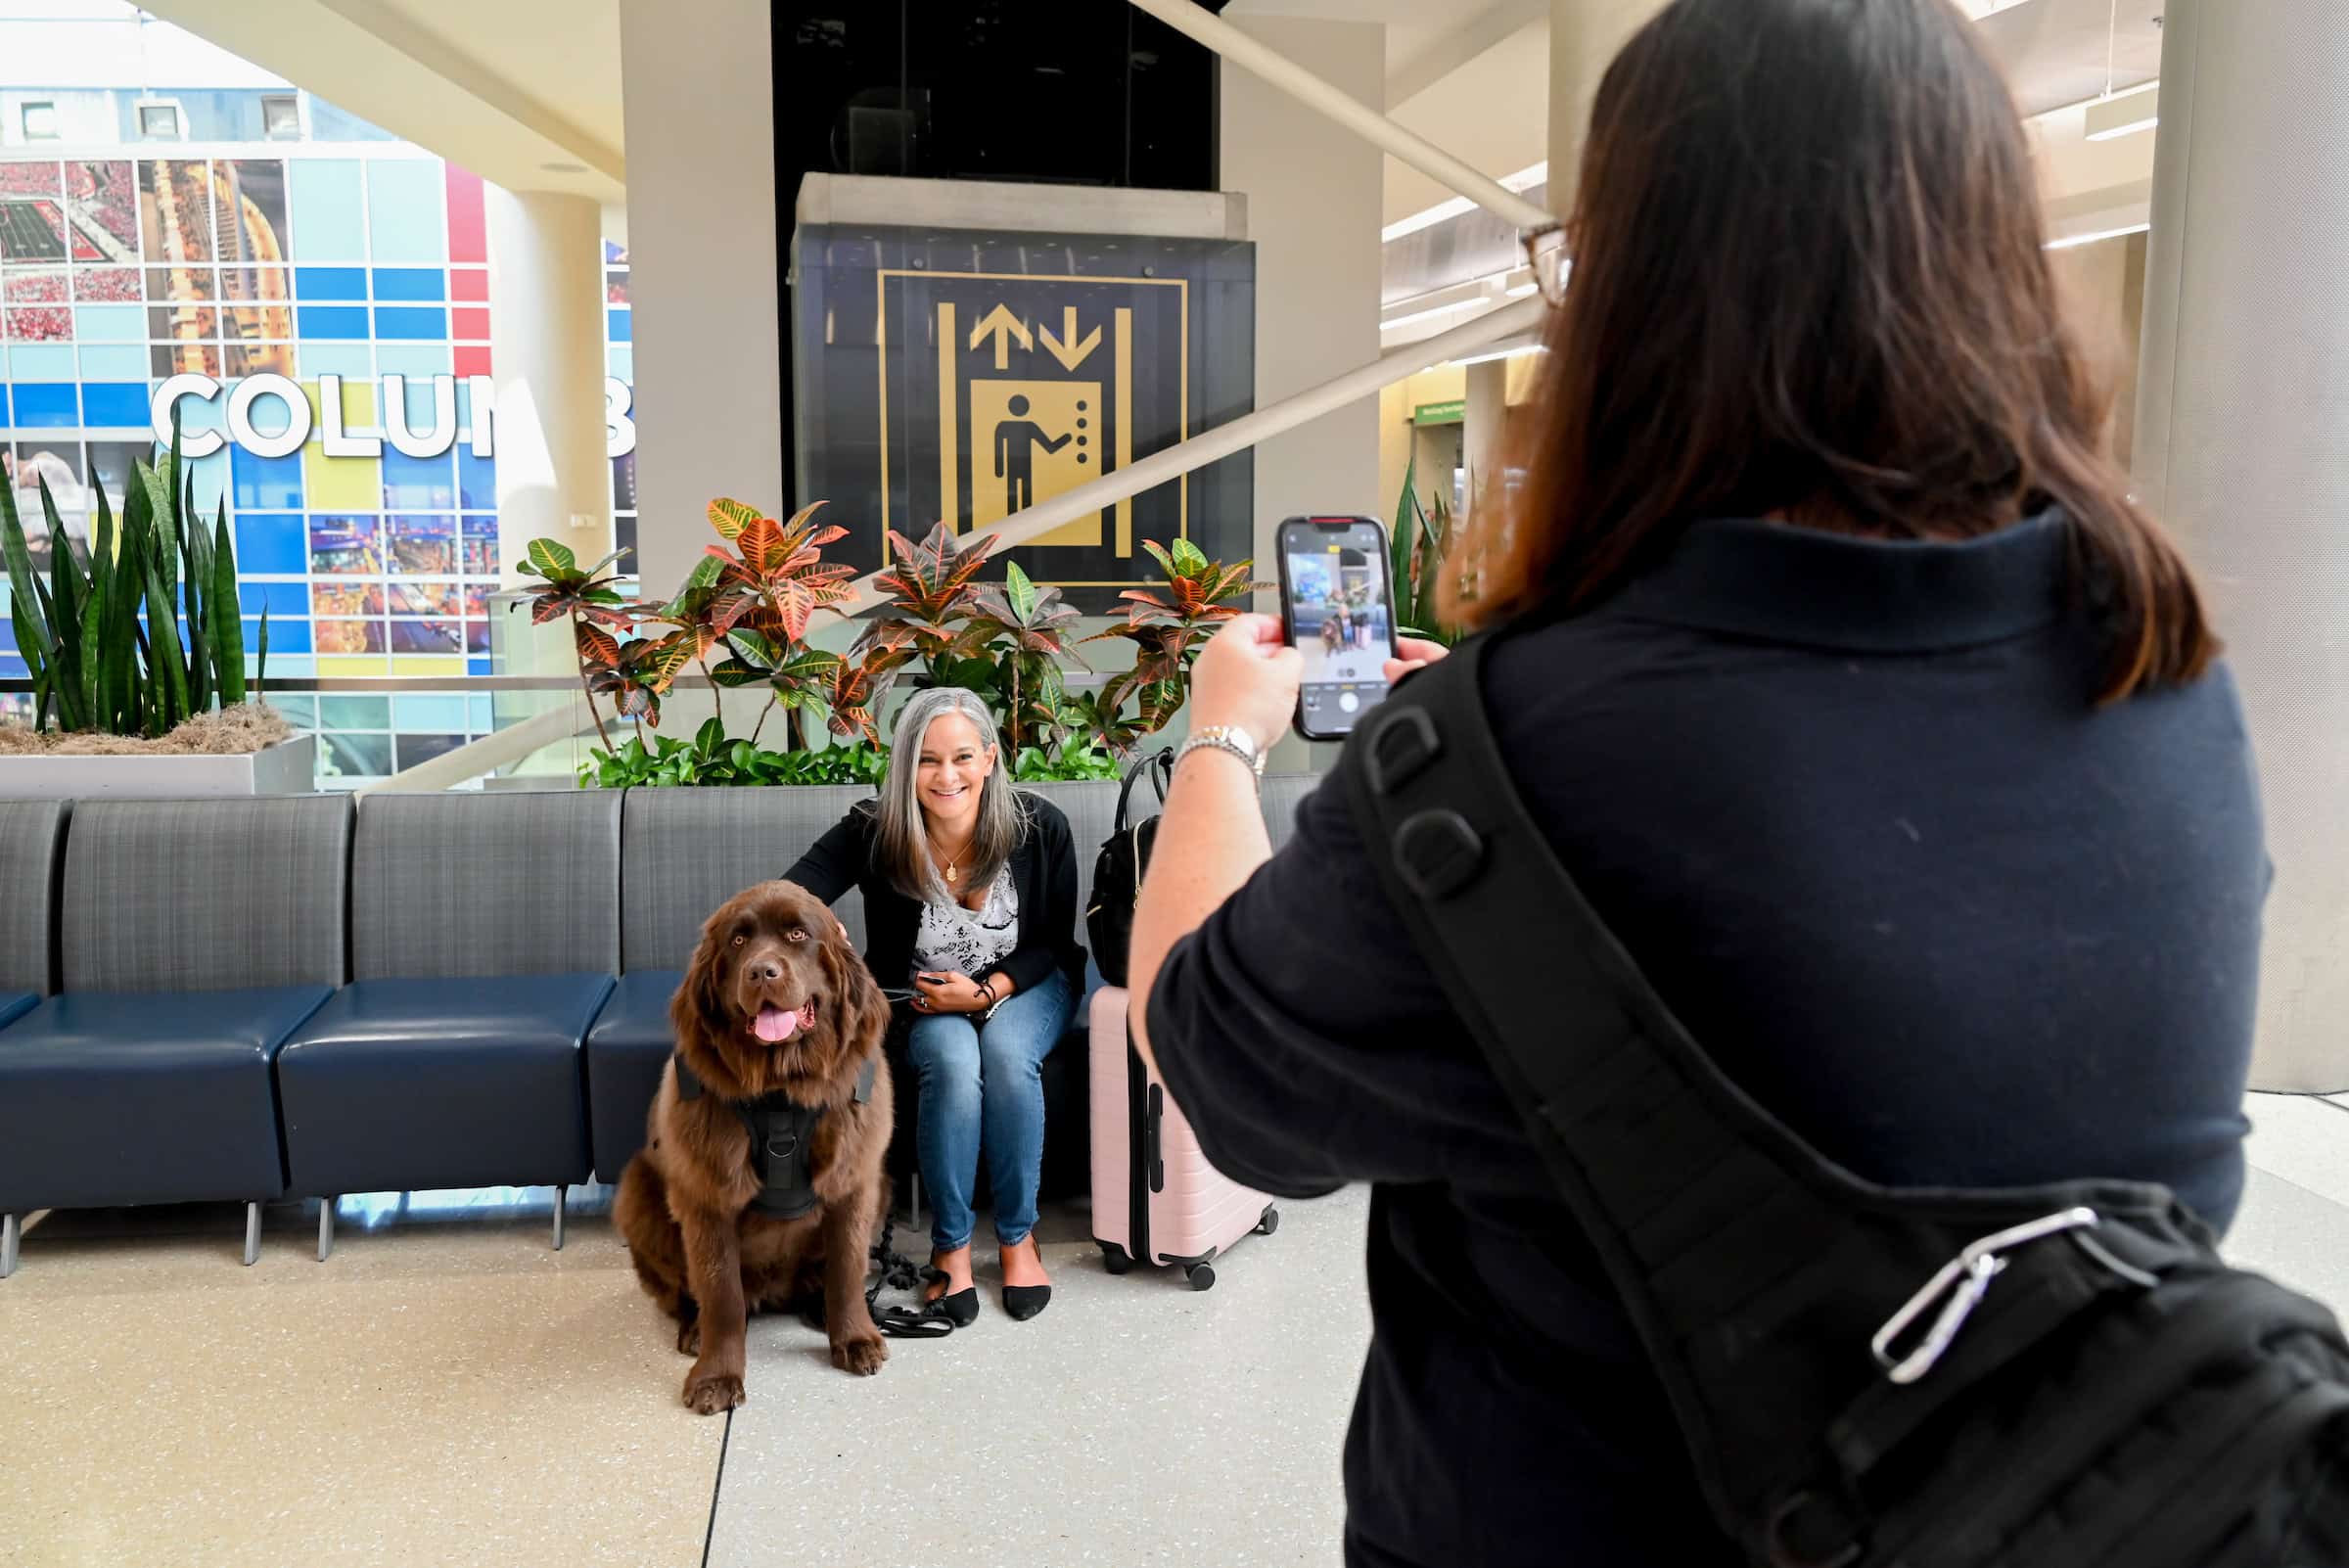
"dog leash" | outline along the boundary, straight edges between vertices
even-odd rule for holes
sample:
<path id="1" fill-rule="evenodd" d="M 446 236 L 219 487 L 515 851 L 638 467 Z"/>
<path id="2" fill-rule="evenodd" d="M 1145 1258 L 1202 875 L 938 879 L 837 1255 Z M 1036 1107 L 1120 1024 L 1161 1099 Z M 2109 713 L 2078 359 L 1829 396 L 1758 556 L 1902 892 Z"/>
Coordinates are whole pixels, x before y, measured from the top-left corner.
<path id="1" fill-rule="evenodd" d="M 924 1269 L 894 1248 L 894 1212 L 885 1209 L 883 1232 L 872 1248 L 872 1261 L 879 1271 L 866 1294 L 867 1306 L 877 1327 L 888 1337 L 932 1339 L 944 1337 L 954 1331 L 954 1322 L 934 1302 L 919 1309 L 900 1307 L 878 1308 L 876 1299 L 883 1288 L 910 1289 L 933 1276 L 944 1278 L 936 1269 Z"/>

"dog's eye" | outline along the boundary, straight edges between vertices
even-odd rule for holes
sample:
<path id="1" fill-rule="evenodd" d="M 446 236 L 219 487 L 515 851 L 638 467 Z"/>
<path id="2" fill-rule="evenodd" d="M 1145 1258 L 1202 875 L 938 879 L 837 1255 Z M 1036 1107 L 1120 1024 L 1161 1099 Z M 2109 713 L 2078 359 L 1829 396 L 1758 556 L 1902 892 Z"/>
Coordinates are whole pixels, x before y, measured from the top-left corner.
<path id="1" fill-rule="evenodd" d="M 731 945 L 737 948 L 745 945 L 747 938 L 743 935 L 738 934 L 733 937 Z"/>
<path id="2" fill-rule="evenodd" d="M 808 940 L 809 933 L 805 928 L 793 928 L 787 934 L 787 941 L 794 944 L 803 943 Z"/>

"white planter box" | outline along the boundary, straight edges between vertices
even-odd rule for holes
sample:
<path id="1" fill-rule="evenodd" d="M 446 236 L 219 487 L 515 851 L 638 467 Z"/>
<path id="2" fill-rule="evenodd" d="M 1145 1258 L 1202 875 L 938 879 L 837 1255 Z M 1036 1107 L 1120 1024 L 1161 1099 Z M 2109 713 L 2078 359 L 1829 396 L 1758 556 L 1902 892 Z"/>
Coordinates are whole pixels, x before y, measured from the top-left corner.
<path id="1" fill-rule="evenodd" d="M 300 734 L 254 754 L 132 756 L 0 756 L 0 799 L 157 799 L 304 794 L 314 791 L 315 736 Z"/>

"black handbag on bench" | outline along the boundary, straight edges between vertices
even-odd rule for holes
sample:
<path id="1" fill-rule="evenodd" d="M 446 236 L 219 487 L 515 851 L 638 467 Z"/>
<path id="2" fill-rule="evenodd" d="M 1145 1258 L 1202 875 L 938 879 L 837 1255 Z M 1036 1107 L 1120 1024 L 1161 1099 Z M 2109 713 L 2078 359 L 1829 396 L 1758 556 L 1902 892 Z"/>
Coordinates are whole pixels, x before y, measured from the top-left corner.
<path id="1" fill-rule="evenodd" d="M 2161 1186 L 2099 1180 L 2010 1190 L 1894 1190 L 1863 1181 L 1810 1148 L 1720 1073 L 1585 901 L 1515 793 L 1482 709 L 1482 637 L 1400 685 L 1349 750 L 1351 803 L 1391 896 L 1513 1099 L 1571 1208 L 1594 1244 L 1662 1378 L 1716 1519 L 1755 1564 L 1793 1568 L 2329 1568 L 2349 1563 L 2349 1346 L 2325 1307 L 2220 1262 L 2206 1227 Z M 1539 972 L 1568 1003 L 1526 1006 L 1523 977 Z"/>

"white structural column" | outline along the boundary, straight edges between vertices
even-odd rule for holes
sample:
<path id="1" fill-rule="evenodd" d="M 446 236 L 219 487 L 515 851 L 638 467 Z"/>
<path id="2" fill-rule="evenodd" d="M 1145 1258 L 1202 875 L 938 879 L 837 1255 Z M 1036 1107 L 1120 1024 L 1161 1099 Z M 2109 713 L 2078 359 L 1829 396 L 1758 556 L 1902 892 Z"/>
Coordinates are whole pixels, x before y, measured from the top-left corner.
<path id="1" fill-rule="evenodd" d="M 1500 358 L 1479 360 L 1465 366 L 1465 403 L 1462 438 L 1464 465 L 1467 469 L 1469 504 L 1474 506 L 1477 489 L 1499 471 L 1499 444 L 1505 423 L 1507 407 L 1508 361 Z"/>
<path id="2" fill-rule="evenodd" d="M 1378 358 L 1383 155 L 1375 146 L 1240 68 L 1220 63 L 1221 188 L 1246 195 L 1257 267 L 1256 405 L 1259 409 Z M 1263 579 L 1271 579 L 1271 533 L 1285 515 L 1379 514 L 1377 399 L 1374 394 L 1258 445 L 1255 458 L 1256 557 Z M 1383 25 L 1251 17 L 1237 23 L 1255 38 L 1366 105 L 1383 102 L 1385 50 Z"/>
<path id="3" fill-rule="evenodd" d="M 613 527 L 606 437 L 605 296 L 600 205 L 588 197 L 509 191 L 486 185 L 497 501 L 504 571 L 509 575 L 530 538 L 553 537 L 590 563 L 611 549 Z"/>
<path id="4" fill-rule="evenodd" d="M 1549 180 L 1548 206 L 1562 215 L 1572 203 L 1593 97 L 1607 67 L 1631 35 L 1665 7 L 1666 0 L 1550 0 Z"/>
<path id="5" fill-rule="evenodd" d="M 2141 494 L 2184 541 L 2210 596 L 2246 706 L 2259 761 L 2276 883 L 2268 903 L 2255 1088 L 2337 1092 L 2349 1085 L 2349 301 L 2338 269 L 2349 236 L 2349 40 L 2338 0 L 2170 0 L 2165 17 L 2161 98 L 2134 467 Z"/>
<path id="6" fill-rule="evenodd" d="M 795 193 L 775 191 L 769 8 L 737 0 L 620 0 L 629 189 L 630 288 L 635 324 L 634 391 L 644 414 L 637 437 L 639 569 L 658 591 L 674 590 L 713 541 L 704 514 L 710 498 L 729 494 L 772 511 L 785 503 L 781 390 L 790 358 L 779 325 L 777 208 Z"/>

